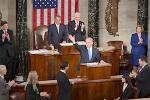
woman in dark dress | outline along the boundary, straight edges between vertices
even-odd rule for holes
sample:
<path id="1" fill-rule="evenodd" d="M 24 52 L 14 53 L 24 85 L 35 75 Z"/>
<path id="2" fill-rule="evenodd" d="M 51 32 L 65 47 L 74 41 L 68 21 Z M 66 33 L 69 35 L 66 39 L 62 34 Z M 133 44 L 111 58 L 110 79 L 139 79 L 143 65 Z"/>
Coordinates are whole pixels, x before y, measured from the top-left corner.
<path id="1" fill-rule="evenodd" d="M 51 99 L 50 98 L 48 94 L 46 93 L 48 92 L 42 92 L 40 91 L 40 87 L 38 81 L 38 75 L 36 71 L 30 71 L 28 76 L 27 83 L 25 87 L 26 93 L 26 100 L 44 100 L 42 99 L 47 100 Z"/>
<path id="2" fill-rule="evenodd" d="M 134 94 L 134 88 L 133 90 L 134 87 L 133 86 L 130 78 L 129 75 L 124 75 L 122 76 L 122 80 L 123 86 L 121 96 L 116 99 L 117 100 L 127 100 L 133 98 Z"/>

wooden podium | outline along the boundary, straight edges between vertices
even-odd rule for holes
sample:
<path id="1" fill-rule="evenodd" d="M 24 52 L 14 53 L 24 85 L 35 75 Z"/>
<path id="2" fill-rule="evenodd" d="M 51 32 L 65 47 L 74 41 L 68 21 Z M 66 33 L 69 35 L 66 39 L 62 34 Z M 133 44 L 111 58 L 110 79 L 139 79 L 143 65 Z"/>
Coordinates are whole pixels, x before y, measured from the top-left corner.
<path id="1" fill-rule="evenodd" d="M 91 63 L 84 63 L 86 64 L 81 64 L 80 67 L 80 77 L 83 78 L 87 78 L 88 80 L 92 80 L 105 79 L 109 79 L 111 75 L 111 65 L 107 63 L 105 64 Z"/>
<path id="2" fill-rule="evenodd" d="M 36 70 L 38 72 L 39 76 L 39 80 L 42 80 L 55 79 L 56 74 L 57 74 L 60 69 L 60 65 L 61 61 L 65 61 L 69 62 L 69 67 L 70 65 L 69 71 L 68 69 L 67 73 L 70 79 L 71 78 L 75 78 L 81 73 L 77 72 L 76 67 L 78 66 L 80 59 L 80 53 L 75 49 L 73 45 L 68 46 L 64 45 L 60 48 L 61 52 L 62 53 L 57 54 L 53 53 L 45 54 L 46 53 L 37 54 L 39 53 L 34 54 L 29 52 L 28 56 L 29 58 L 29 71 L 32 70 Z M 117 58 L 119 58 L 115 56 L 115 50 L 111 49 L 103 48 L 103 50 L 100 50 L 100 55 L 102 59 L 108 63 L 112 64 L 113 65 L 108 68 L 107 66 L 106 68 L 104 67 L 97 68 L 97 67 L 92 68 L 88 67 L 89 73 L 88 71 L 86 72 L 90 74 L 93 73 L 96 71 L 104 76 L 105 76 L 105 73 L 109 74 L 109 76 L 118 73 L 118 69 L 117 64 L 118 66 L 119 60 L 117 59 L 113 59 L 114 57 Z M 98 74 L 98 78 L 97 76 L 94 76 L 97 79 L 101 78 L 105 78 Z M 112 71 L 109 73 L 111 71 L 106 72 L 104 71 L 107 69 Z M 103 69 L 103 71 L 98 70 L 96 69 Z M 95 71 L 92 70 L 94 69 Z M 80 66 L 82 67 L 82 65 Z M 82 68 L 80 69 L 82 70 Z M 91 79 L 90 77 L 89 79 Z"/>

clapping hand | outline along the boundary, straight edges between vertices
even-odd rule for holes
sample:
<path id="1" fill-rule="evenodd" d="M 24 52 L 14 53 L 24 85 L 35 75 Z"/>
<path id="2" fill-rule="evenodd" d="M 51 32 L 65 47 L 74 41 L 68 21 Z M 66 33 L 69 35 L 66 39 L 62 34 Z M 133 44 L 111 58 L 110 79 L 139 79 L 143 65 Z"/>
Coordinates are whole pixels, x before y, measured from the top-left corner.
<path id="1" fill-rule="evenodd" d="M 144 39 L 140 38 L 138 44 L 143 44 L 143 40 Z"/>
<path id="2" fill-rule="evenodd" d="M 83 31 L 85 27 L 85 26 L 82 22 L 81 29 L 82 33 Z"/>
<path id="3" fill-rule="evenodd" d="M 75 37 L 71 35 L 69 35 L 68 38 L 73 42 L 75 42 Z"/>
<path id="4" fill-rule="evenodd" d="M 133 69 L 129 76 L 135 78 L 137 76 L 137 72 L 134 70 Z"/>
<path id="5" fill-rule="evenodd" d="M 15 81 L 13 80 L 11 81 L 9 81 L 8 84 L 10 87 L 13 86 L 15 86 Z"/>

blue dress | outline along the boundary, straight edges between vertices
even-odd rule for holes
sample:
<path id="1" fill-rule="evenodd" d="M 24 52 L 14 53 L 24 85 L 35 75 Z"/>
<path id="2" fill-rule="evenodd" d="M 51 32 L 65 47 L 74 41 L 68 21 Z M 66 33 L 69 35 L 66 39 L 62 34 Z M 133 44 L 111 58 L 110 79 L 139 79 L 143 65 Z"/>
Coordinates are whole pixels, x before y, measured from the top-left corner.
<path id="1" fill-rule="evenodd" d="M 139 40 L 138 34 L 137 33 L 133 33 L 135 34 L 132 34 L 130 43 L 132 47 L 131 52 L 131 64 L 137 66 L 139 65 L 138 62 L 139 57 L 143 55 L 146 55 L 146 51 L 147 53 L 146 48 L 148 41 L 146 34 L 142 33 L 141 34 L 141 38 L 143 39 L 143 43 L 142 44 L 138 44 Z"/>

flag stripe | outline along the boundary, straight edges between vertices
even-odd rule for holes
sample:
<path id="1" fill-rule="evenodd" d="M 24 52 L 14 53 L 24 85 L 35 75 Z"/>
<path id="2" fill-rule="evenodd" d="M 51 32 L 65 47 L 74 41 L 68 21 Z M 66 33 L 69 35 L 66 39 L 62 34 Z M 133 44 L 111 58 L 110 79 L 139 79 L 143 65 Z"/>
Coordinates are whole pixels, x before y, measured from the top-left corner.
<path id="1" fill-rule="evenodd" d="M 64 6 L 65 12 L 64 10 L 64 15 L 65 19 L 64 20 L 64 24 L 68 24 L 68 0 L 63 0 L 65 1 Z"/>
<path id="2" fill-rule="evenodd" d="M 37 10 L 35 9 L 33 9 L 33 30 L 35 30 L 37 23 L 37 18 L 36 20 L 37 16 Z"/>
<path id="3" fill-rule="evenodd" d="M 64 0 L 58 0 L 62 2 L 61 5 L 61 22 L 64 23 Z"/>
<path id="4" fill-rule="evenodd" d="M 40 12 L 40 25 L 42 25 L 43 27 L 44 23 L 44 9 L 41 9 Z"/>
<path id="5" fill-rule="evenodd" d="M 47 15 L 48 17 L 47 13 L 48 15 L 47 10 L 47 9 L 44 9 L 44 19 L 43 17 L 44 21 L 44 25 L 47 25 L 48 22 L 47 17 L 48 19 Z"/>
<path id="6" fill-rule="evenodd" d="M 75 19 L 74 18 L 75 10 L 75 0 L 72 0 L 71 3 L 72 7 L 71 5 L 71 20 Z"/>
<path id="7" fill-rule="evenodd" d="M 75 12 L 79 12 L 79 0 L 75 0 Z"/>
<path id="8" fill-rule="evenodd" d="M 48 9 L 48 24 L 46 25 L 50 25 L 51 23 L 51 9 Z"/>
<path id="9" fill-rule="evenodd" d="M 68 0 L 68 22 L 71 21 L 71 0 Z"/>
<path id="10" fill-rule="evenodd" d="M 36 27 L 41 25 L 40 20 L 41 16 L 40 18 L 40 13 L 41 9 L 37 9 L 37 19 L 36 17 L 37 21 L 37 26 Z"/>
<path id="11" fill-rule="evenodd" d="M 54 9 L 54 19 L 56 15 L 57 17 L 57 13 L 58 11 L 57 10 L 59 9 L 55 8 Z"/>
<path id="12" fill-rule="evenodd" d="M 54 23 L 54 9 L 51 9 L 51 24 Z"/>

